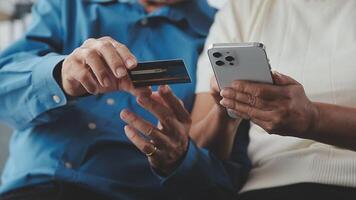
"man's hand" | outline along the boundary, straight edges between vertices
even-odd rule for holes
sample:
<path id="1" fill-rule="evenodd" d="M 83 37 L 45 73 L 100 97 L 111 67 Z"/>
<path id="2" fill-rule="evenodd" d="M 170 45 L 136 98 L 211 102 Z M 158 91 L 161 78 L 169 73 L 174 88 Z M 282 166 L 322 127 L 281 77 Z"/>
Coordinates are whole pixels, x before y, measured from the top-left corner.
<path id="1" fill-rule="evenodd" d="M 308 99 L 301 84 L 289 77 L 278 73 L 274 73 L 274 80 L 276 85 L 270 85 L 245 81 L 235 81 L 230 88 L 226 88 L 221 91 L 221 95 L 223 98 L 221 102 L 222 105 L 234 111 L 236 115 L 240 116 L 245 119 L 249 119 L 264 129 L 271 134 L 287 135 L 296 137 L 307 138 L 305 134 L 312 130 L 318 118 L 318 110 L 314 104 Z"/>
<path id="2" fill-rule="evenodd" d="M 168 86 L 161 86 L 159 89 L 159 94 L 155 93 L 150 97 L 139 97 L 137 101 L 144 108 L 153 114 L 160 121 L 158 127 L 151 124 L 140 117 L 126 110 L 121 111 L 121 118 L 128 124 L 125 128 L 125 132 L 127 136 L 139 150 L 146 154 L 150 163 L 153 168 L 163 175 L 168 175 L 174 171 L 178 167 L 188 148 L 189 138 L 188 134 L 191 126 L 191 120 L 190 115 L 184 107 L 183 103 L 176 97 Z M 142 136 L 139 132 L 143 134 Z"/>
<path id="3" fill-rule="evenodd" d="M 64 60 L 61 71 L 61 75 L 62 87 L 67 95 L 75 97 L 87 94 L 96 94 L 110 92 L 120 90 L 126 91 L 131 93 L 137 95 L 143 92 L 149 92 L 145 89 L 135 90 L 127 74 L 127 69 L 134 69 L 137 65 L 137 61 L 135 57 L 126 46 L 109 37 L 104 37 L 99 39 L 89 39 L 80 47 L 75 50 Z"/>

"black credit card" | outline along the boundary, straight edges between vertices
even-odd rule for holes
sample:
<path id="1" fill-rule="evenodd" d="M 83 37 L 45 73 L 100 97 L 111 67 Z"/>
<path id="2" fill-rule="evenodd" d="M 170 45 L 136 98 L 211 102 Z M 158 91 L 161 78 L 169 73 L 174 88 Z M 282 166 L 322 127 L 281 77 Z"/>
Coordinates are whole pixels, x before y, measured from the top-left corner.
<path id="1" fill-rule="evenodd" d="M 140 62 L 135 69 L 129 71 L 129 75 L 135 87 L 141 87 L 157 85 L 175 84 L 182 83 L 192 83 L 190 78 L 185 64 L 183 60 L 159 60 L 161 61 Z"/>

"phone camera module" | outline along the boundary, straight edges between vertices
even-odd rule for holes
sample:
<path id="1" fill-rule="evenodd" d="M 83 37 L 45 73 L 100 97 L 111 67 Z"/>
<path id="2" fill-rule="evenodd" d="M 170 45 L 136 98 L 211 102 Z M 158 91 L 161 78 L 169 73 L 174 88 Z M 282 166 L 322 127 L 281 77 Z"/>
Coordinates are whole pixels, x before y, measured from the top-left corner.
<path id="1" fill-rule="evenodd" d="M 216 53 L 213 53 L 213 56 L 216 58 L 218 58 L 222 57 L 222 54 L 218 52 L 214 52 Z"/>
<path id="2" fill-rule="evenodd" d="M 227 56 L 225 59 L 226 61 L 231 62 L 235 60 L 235 58 L 231 56 Z"/>
<path id="3" fill-rule="evenodd" d="M 220 61 L 216 61 L 216 65 L 221 66 L 225 65 L 225 63 L 224 62 L 219 60 Z"/>

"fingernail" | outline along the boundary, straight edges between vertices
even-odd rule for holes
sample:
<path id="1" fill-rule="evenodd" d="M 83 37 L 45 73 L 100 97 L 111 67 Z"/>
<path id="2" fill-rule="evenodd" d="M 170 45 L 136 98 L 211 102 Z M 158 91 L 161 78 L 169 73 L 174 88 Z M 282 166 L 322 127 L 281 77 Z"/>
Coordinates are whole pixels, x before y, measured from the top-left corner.
<path id="1" fill-rule="evenodd" d="M 220 95 L 224 97 L 225 95 L 226 97 L 227 92 L 224 88 L 222 91 L 221 89 Z"/>
<path id="2" fill-rule="evenodd" d="M 121 118 L 126 119 L 129 115 L 129 114 L 128 110 L 123 110 L 121 113 Z"/>
<path id="3" fill-rule="evenodd" d="M 131 69 L 135 67 L 136 62 L 132 59 L 131 58 L 126 60 L 126 64 L 127 68 Z"/>
<path id="4" fill-rule="evenodd" d="M 229 100 L 224 99 L 223 98 L 220 102 L 221 105 L 228 108 L 231 107 L 230 104 Z"/>
<path id="5" fill-rule="evenodd" d="M 220 93 L 221 96 L 227 98 L 233 98 L 234 96 L 234 95 L 231 89 L 223 89 Z"/>
<path id="6" fill-rule="evenodd" d="M 131 130 L 130 132 L 131 128 L 129 125 L 126 125 L 124 126 L 125 134 L 129 135 L 127 136 L 131 135 Z"/>
<path id="7" fill-rule="evenodd" d="M 117 78 L 121 78 L 126 76 L 127 75 L 127 71 L 126 70 L 122 68 L 118 68 L 116 71 Z"/>
<path id="8" fill-rule="evenodd" d="M 103 80 L 104 87 L 110 87 L 111 83 L 111 82 L 108 77 L 105 77 Z"/>

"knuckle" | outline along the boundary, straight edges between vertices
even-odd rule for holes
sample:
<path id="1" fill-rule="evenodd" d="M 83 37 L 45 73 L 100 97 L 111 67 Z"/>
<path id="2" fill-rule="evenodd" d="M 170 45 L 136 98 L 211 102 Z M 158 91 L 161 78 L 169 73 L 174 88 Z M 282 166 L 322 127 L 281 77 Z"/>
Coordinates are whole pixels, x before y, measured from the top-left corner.
<path id="1" fill-rule="evenodd" d="M 124 44 L 118 42 L 117 45 L 117 47 L 123 49 L 127 49 L 127 46 Z"/>
<path id="2" fill-rule="evenodd" d="M 82 54 L 86 59 L 95 57 L 97 53 L 96 52 L 94 49 L 82 49 Z"/>
<path id="3" fill-rule="evenodd" d="M 109 36 L 105 36 L 100 39 L 105 40 L 112 41 L 113 39 L 113 38 Z"/>
<path id="4" fill-rule="evenodd" d="M 81 47 L 77 48 L 71 53 L 71 56 L 77 57 L 82 53 L 80 52 L 84 49 Z"/>
<path id="5" fill-rule="evenodd" d="M 248 104 L 254 107 L 255 107 L 256 103 L 256 97 L 250 94 L 248 94 Z"/>
<path id="6" fill-rule="evenodd" d="M 282 120 L 282 116 L 275 116 L 272 121 L 272 123 L 274 126 L 275 127 L 279 125 L 280 123 L 281 125 Z"/>
<path id="7" fill-rule="evenodd" d="M 261 88 L 257 87 L 253 87 L 252 89 L 253 93 L 253 96 L 258 97 L 262 97 L 264 93 L 264 90 Z"/>
<path id="8" fill-rule="evenodd" d="M 288 98 L 286 99 L 291 99 L 291 98 L 293 94 L 293 92 L 288 88 L 282 88 L 281 93 L 283 96 L 284 97 Z"/>
<path id="9" fill-rule="evenodd" d="M 96 39 L 90 38 L 86 40 L 85 40 L 83 44 L 84 46 L 94 44 L 92 43 L 96 42 Z"/>
<path id="10" fill-rule="evenodd" d="M 89 79 L 91 74 L 90 73 L 88 70 L 84 70 L 80 73 L 78 73 L 77 77 L 80 82 L 85 82 Z"/>
<path id="11" fill-rule="evenodd" d="M 234 87 L 232 88 L 236 88 L 234 89 L 238 91 L 243 91 L 244 85 L 241 81 L 234 81 L 232 85 Z"/>
<path id="12" fill-rule="evenodd" d="M 97 45 L 97 49 L 101 51 L 111 48 L 112 46 L 111 42 L 104 40 L 106 41 L 102 41 Z"/>

